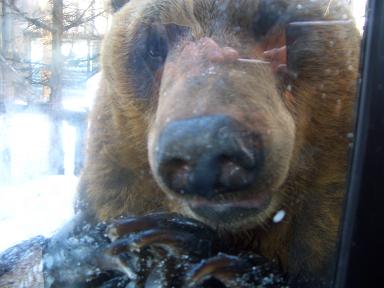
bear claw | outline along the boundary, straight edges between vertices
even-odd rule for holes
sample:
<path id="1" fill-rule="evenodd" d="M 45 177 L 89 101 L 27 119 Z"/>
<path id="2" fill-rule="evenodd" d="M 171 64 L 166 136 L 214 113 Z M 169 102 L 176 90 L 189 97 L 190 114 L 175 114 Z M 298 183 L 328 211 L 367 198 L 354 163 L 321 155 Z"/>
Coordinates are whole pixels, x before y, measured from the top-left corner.
<path id="1" fill-rule="evenodd" d="M 251 254 L 234 256 L 222 253 L 217 254 L 218 238 L 213 229 L 197 221 L 175 214 L 160 213 L 139 217 L 129 217 L 115 221 L 108 229 L 107 234 L 112 241 L 107 251 L 109 255 L 118 259 L 119 270 L 125 273 L 137 287 L 253 287 L 257 284 L 261 287 L 281 287 L 283 279 L 275 265 L 262 256 Z"/>

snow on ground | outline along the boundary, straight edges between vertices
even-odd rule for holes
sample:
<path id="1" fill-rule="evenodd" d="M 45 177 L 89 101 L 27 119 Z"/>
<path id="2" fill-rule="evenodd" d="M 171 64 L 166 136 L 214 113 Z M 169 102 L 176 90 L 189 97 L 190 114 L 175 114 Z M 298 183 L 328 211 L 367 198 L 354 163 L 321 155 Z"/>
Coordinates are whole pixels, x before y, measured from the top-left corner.
<path id="1" fill-rule="evenodd" d="M 3 125 L 2 129 L 4 138 L 0 139 L 0 144 L 9 148 L 10 169 L 7 173 L 6 163 L 0 163 L 0 251 L 28 238 L 38 235 L 49 236 L 73 216 L 73 204 L 76 187 L 78 180 L 73 174 L 74 167 L 76 132 L 74 127 L 65 122 L 63 124 L 63 140 L 65 175 L 47 176 L 48 164 L 49 126 L 49 120 L 46 115 L 35 113 L 16 113 L 8 115 L 2 120 Z"/>
<path id="2" fill-rule="evenodd" d="M 76 176 L 47 176 L 22 184 L 0 187 L 0 252 L 11 246 L 29 238 L 38 235 L 49 236 L 59 228 L 74 215 L 73 205 L 76 187 L 78 180 Z"/>

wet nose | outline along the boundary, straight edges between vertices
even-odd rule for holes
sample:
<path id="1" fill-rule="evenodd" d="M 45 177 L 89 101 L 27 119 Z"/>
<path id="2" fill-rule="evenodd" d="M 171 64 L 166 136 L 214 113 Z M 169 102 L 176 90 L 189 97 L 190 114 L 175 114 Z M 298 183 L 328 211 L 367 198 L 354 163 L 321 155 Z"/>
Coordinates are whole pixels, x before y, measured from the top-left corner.
<path id="1" fill-rule="evenodd" d="M 246 189 L 254 183 L 263 163 L 263 149 L 260 135 L 243 127 L 239 122 L 225 115 L 211 115 L 170 122 L 163 130 L 159 136 L 156 150 L 157 172 L 164 184 L 175 193 L 182 194 L 198 195 L 206 198 L 210 198 L 219 194 Z"/>

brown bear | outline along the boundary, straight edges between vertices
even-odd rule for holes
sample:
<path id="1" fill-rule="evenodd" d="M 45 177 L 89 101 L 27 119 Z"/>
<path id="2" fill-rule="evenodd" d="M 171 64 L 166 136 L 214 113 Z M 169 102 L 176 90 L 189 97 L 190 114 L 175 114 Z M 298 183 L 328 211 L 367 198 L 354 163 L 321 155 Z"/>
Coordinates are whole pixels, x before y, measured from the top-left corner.
<path id="1" fill-rule="evenodd" d="M 80 180 L 78 202 L 79 218 L 48 241 L 37 239 L 14 253 L 10 250 L 0 257 L 0 283 L 23 283 L 32 265 L 45 276 L 34 281 L 49 287 L 117 287 L 118 282 L 101 283 L 106 279 L 120 279 L 102 271 L 115 270 L 113 259 L 103 257 L 106 246 L 112 256 L 136 247 L 157 244 L 162 247 L 173 247 L 172 254 L 203 259 L 192 271 L 171 270 L 172 278 L 186 271 L 186 279 L 195 280 L 205 275 L 215 276 L 229 287 L 256 287 L 248 282 L 231 282 L 231 278 L 249 274 L 244 270 L 256 268 L 242 264 L 259 254 L 282 265 L 292 287 L 331 287 L 342 204 L 345 191 L 348 151 L 353 120 L 359 49 L 359 35 L 344 0 L 131 0 L 112 1 L 115 12 L 109 33 L 105 37 L 102 54 L 102 80 L 91 119 L 86 166 Z M 128 266 L 140 264 L 131 255 L 118 263 L 132 280 L 135 276 Z M 109 239 L 104 238 L 105 225 L 101 222 L 120 218 L 108 231 Z M 213 238 L 217 242 L 214 249 L 208 245 Z M 215 281 L 206 287 L 222 287 Z M 149 288 L 152 280 L 141 280 Z M 144 276 L 155 278 L 157 272 Z M 264 281 L 265 287 L 278 287 L 269 284 Z M 42 267 L 37 258 L 45 260 Z M 93 274 L 101 277 L 94 281 Z"/>
<path id="2" fill-rule="evenodd" d="M 127 3 L 118 0 L 111 28 L 105 39 L 102 54 L 102 80 L 91 119 L 86 167 L 81 177 L 78 208 L 98 221 L 130 215 L 142 215 L 156 211 L 175 212 L 199 220 L 216 230 L 224 238 L 233 240 L 233 246 L 240 251 L 249 250 L 279 261 L 291 280 L 299 278 L 298 283 L 329 286 L 325 275 L 330 275 L 333 266 L 346 180 L 349 134 L 352 130 L 359 49 L 359 35 L 345 1 L 231 0 L 133 0 Z"/>

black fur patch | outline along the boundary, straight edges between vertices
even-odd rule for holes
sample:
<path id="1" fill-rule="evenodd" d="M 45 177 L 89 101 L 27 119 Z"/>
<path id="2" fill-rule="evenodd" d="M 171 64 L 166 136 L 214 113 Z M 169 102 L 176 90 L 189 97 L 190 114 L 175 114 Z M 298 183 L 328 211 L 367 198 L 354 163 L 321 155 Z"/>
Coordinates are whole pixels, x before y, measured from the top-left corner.
<path id="1" fill-rule="evenodd" d="M 260 3 L 259 8 L 252 22 L 251 27 L 253 33 L 256 38 L 260 38 L 265 36 L 270 30 L 273 27 L 284 21 L 284 16 L 286 13 L 287 8 L 287 4 L 281 1 L 262 0 Z"/>
<path id="2" fill-rule="evenodd" d="M 163 25 L 163 24 L 154 23 L 141 26 L 137 31 L 135 39 L 132 40 L 134 44 L 128 60 L 127 69 L 129 75 L 134 75 L 134 80 L 132 84 L 139 99 L 147 100 L 151 96 L 157 76 L 158 77 L 157 73 L 161 73 L 163 67 L 169 52 L 182 38 L 189 33 L 190 29 L 186 27 L 170 24 Z"/>

